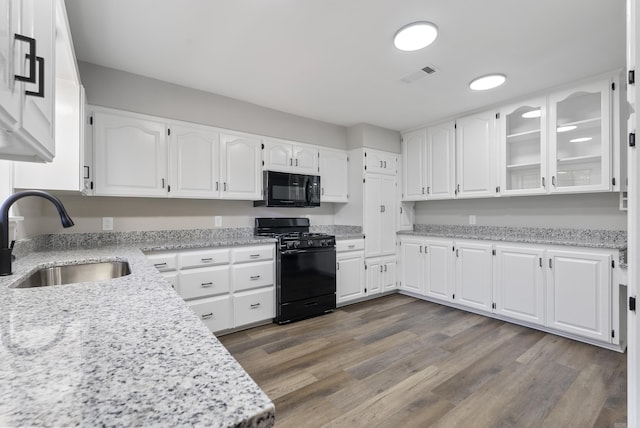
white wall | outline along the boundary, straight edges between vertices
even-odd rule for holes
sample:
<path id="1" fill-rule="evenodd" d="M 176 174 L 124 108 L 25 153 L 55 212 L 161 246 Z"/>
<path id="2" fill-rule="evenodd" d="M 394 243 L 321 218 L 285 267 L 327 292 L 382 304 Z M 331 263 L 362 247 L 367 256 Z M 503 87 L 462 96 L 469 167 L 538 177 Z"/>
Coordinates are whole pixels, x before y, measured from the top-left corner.
<path id="1" fill-rule="evenodd" d="M 490 226 L 513 226 L 604 229 L 617 230 L 626 230 L 627 215 L 625 211 L 620 211 L 618 207 L 619 201 L 619 193 L 598 193 L 594 194 L 562 195 L 531 196 L 482 199 L 416 202 L 416 224 L 448 224 L 465 225 L 469 224 L 469 215 L 476 215 L 477 225 Z"/>
<path id="2" fill-rule="evenodd" d="M 345 127 L 298 116 L 234 99 L 157 80 L 89 63 L 79 62 L 81 80 L 86 90 L 87 99 L 89 104 L 186 121 L 302 142 L 344 149 L 347 147 L 347 132 Z"/>

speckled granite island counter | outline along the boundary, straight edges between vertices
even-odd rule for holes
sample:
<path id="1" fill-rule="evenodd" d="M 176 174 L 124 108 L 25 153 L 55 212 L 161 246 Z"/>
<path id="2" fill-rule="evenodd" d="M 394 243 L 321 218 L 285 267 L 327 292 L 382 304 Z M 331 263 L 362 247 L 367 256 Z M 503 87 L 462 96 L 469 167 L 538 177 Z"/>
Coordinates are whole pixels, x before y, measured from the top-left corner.
<path id="1" fill-rule="evenodd" d="M 0 426 L 172 426 L 271 427 L 275 419 L 274 405 L 229 353 L 146 259 L 141 250 L 171 249 L 273 242 L 248 235 L 215 236 L 209 230 L 182 235 L 171 232 L 160 234 L 94 234 L 52 235 L 17 246 L 12 276 L 0 278 Z M 131 275 L 111 280 L 16 290 L 8 286 L 41 267 L 127 259 L 131 267 Z"/>

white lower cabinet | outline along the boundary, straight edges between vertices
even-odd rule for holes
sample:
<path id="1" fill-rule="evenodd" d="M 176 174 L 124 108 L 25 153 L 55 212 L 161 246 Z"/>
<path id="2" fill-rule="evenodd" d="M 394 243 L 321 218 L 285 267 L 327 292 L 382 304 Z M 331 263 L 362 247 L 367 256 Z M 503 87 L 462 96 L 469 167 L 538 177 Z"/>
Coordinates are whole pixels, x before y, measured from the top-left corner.
<path id="1" fill-rule="evenodd" d="M 602 341 L 609 341 L 611 337 L 609 323 L 610 319 L 611 259 L 611 254 L 594 252 L 568 251 L 553 251 L 547 251 L 547 302 L 548 314 L 547 325 L 552 328 Z"/>
<path id="2" fill-rule="evenodd" d="M 491 314 L 496 317 L 623 352 L 626 345 L 624 338 L 626 331 L 624 289 L 613 278 L 623 277 L 621 270 L 617 265 L 618 250 L 599 249 L 478 241 L 456 241 L 429 237 L 400 236 L 400 290 L 438 302 L 453 305 L 458 308 Z"/>
<path id="3" fill-rule="evenodd" d="M 336 259 L 337 263 L 336 270 L 336 297 L 338 305 L 365 297 L 366 292 L 364 248 L 364 240 L 360 239 L 352 240 L 338 241 L 336 247 Z"/>
<path id="4" fill-rule="evenodd" d="M 395 256 L 390 256 L 388 257 L 365 259 L 366 280 L 365 295 L 368 296 L 372 296 L 386 292 L 391 291 L 396 289 L 396 260 Z"/>
<path id="5" fill-rule="evenodd" d="M 492 245 L 483 243 L 457 242 L 455 246 L 456 261 L 455 264 L 455 284 L 454 301 L 459 304 L 483 311 L 491 312 L 492 308 Z"/>
<path id="6" fill-rule="evenodd" d="M 495 251 L 496 252 L 493 291 L 495 303 L 495 312 L 501 315 L 540 325 L 545 325 L 544 278 L 543 262 L 545 250 L 519 246 L 497 245 Z"/>
<path id="7" fill-rule="evenodd" d="M 252 325 L 270 320 L 275 317 L 275 279 L 274 244 L 253 246 L 221 247 L 202 249 L 174 251 L 162 251 L 147 253 L 147 257 L 205 324 L 213 333 Z"/>

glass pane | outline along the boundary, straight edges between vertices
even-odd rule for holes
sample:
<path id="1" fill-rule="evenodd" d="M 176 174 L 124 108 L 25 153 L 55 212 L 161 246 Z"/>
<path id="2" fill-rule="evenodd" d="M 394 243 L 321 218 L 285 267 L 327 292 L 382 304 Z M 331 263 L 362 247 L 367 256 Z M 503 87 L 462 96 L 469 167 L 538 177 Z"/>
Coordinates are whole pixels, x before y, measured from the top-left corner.
<path id="1" fill-rule="evenodd" d="M 541 106 L 523 106 L 506 116 L 506 162 L 507 190 L 537 189 L 541 186 L 541 110 Z"/>
<path id="2" fill-rule="evenodd" d="M 594 93 L 578 92 L 557 103 L 556 155 L 557 175 L 557 187 L 567 187 L 593 185 L 601 185 L 601 123 L 601 92 Z"/>

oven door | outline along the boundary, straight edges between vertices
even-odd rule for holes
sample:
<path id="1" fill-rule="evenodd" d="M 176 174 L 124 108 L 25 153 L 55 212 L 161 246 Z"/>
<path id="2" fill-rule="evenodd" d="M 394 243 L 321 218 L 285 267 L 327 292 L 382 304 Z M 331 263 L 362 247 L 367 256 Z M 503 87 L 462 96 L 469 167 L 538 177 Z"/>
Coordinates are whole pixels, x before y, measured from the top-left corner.
<path id="1" fill-rule="evenodd" d="M 280 252 L 281 259 L 280 266 L 280 280 L 278 294 L 278 305 L 330 294 L 336 295 L 336 252 L 334 247 L 328 248 L 319 248 L 284 250 Z"/>

